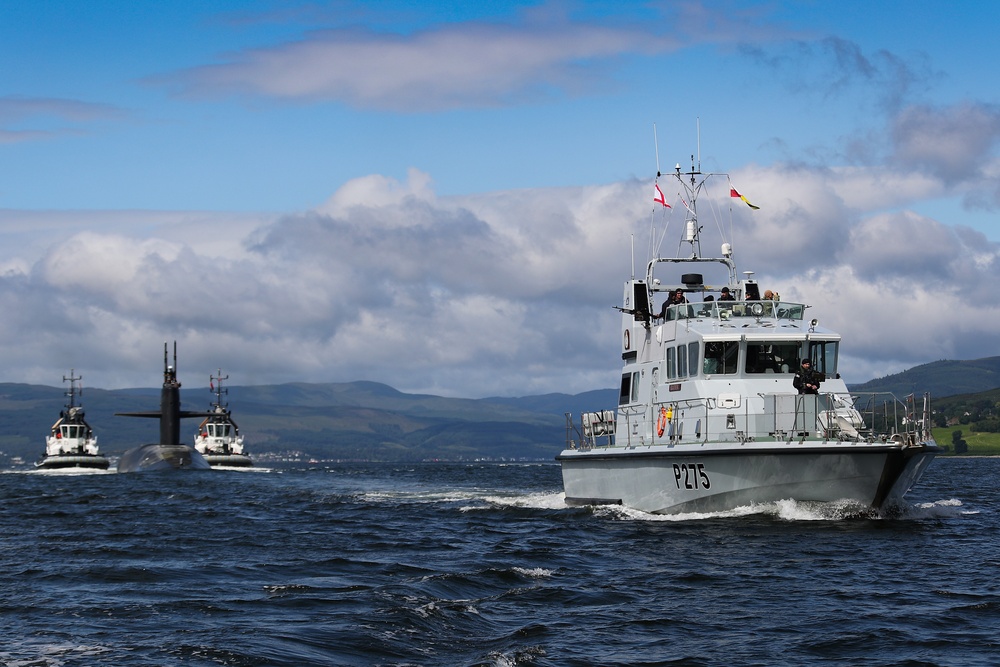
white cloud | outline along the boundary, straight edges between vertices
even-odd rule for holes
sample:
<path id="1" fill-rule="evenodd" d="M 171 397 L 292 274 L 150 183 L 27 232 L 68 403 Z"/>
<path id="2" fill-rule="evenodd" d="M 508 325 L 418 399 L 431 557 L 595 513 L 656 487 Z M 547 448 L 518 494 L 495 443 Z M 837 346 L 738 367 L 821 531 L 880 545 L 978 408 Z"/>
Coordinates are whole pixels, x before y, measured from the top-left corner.
<path id="1" fill-rule="evenodd" d="M 619 315 L 610 307 L 619 304 L 622 284 L 632 272 L 630 238 L 634 238 L 638 273 L 644 269 L 653 204 L 651 183 L 634 180 L 599 186 L 494 192 L 456 197 L 437 196 L 429 175 L 413 169 L 404 183 L 377 174 L 347 182 L 318 209 L 278 218 L 206 214 L 130 214 L 133 233 L 111 213 L 105 230 L 94 212 L 84 216 L 90 230 L 49 222 L 53 245 L 36 256 L 13 253 L 0 274 L 0 305 L 9 315 L 0 326 L 6 344 L 0 351 L 7 378 L 52 383 L 65 366 L 85 371 L 91 386 L 155 386 L 162 341 L 179 339 L 182 374 L 225 368 L 237 383 L 374 380 L 405 390 L 464 396 L 575 392 L 616 385 Z M 883 169 L 836 171 L 777 165 L 769 168 L 747 167 L 733 174 L 734 183 L 762 210 L 754 211 L 728 196 L 728 183 L 707 192 L 720 198 L 717 207 L 701 206 L 706 254 L 714 254 L 720 232 L 735 227 L 738 268 L 754 270 L 763 287 L 813 305 L 812 313 L 845 336 L 843 372 L 854 382 L 939 358 L 971 358 L 1000 353 L 1000 303 L 988 287 L 998 273 L 1000 247 L 977 232 L 883 205 L 896 205 L 894 193 L 867 186 L 872 179 L 904 187 L 908 176 Z M 683 215 L 675 209 L 663 245 L 666 254 L 674 249 Z M 5 239 L 25 233 L 19 224 L 0 230 Z"/>
<path id="2" fill-rule="evenodd" d="M 647 28 L 564 21 L 555 22 L 549 19 L 540 24 L 515 25 L 479 23 L 450 24 L 405 35 L 357 29 L 315 30 L 297 41 L 230 54 L 227 61 L 148 79 L 150 83 L 172 86 L 184 94 L 201 97 L 244 94 L 291 100 L 341 100 L 354 107 L 409 112 L 431 111 L 459 107 L 503 106 L 513 102 L 597 89 L 609 82 L 595 65 L 624 55 L 658 53 L 679 47 L 677 39 Z"/>

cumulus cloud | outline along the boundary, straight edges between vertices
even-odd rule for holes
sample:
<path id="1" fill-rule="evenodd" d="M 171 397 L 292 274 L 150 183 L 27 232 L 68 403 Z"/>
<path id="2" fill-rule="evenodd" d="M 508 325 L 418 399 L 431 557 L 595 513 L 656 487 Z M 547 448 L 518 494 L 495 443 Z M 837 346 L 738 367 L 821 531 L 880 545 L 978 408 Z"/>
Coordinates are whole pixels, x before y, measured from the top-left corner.
<path id="1" fill-rule="evenodd" d="M 632 180 L 597 186 L 491 192 L 464 196 L 438 196 L 429 175 L 415 170 L 402 182 L 376 174 L 346 182 L 316 210 L 249 221 L 192 224 L 208 214 L 178 215 L 171 224 L 160 218 L 131 228 L 96 226 L 91 212 L 87 230 L 72 230 L 36 256 L 9 257 L 0 276 L 1 335 L 6 342 L 0 356 L 9 376 L 50 384 L 63 366 L 84 370 L 92 386 L 156 385 L 160 344 L 178 338 L 183 371 L 226 369 L 238 383 L 376 380 L 404 390 L 463 396 L 574 392 L 616 385 L 620 290 L 632 271 L 633 241 L 638 273 L 642 273 L 649 244 L 662 237 L 663 253 L 671 254 L 682 230 L 683 216 L 674 210 L 654 215 L 651 182 Z M 707 255 L 723 240 L 734 242 L 739 270 L 753 270 L 764 288 L 778 290 L 784 299 L 812 304 L 811 313 L 845 335 L 843 373 L 854 382 L 935 359 L 987 356 L 1000 350 L 1000 302 L 988 287 L 1000 269 L 1000 247 L 977 232 L 895 208 L 894 193 L 861 185 L 874 179 L 906 187 L 908 174 L 876 169 L 815 170 L 798 165 L 750 166 L 730 176 L 761 210 L 753 211 L 729 197 L 727 181 L 705 192 L 718 201 L 700 206 Z M 218 227 L 210 244 L 201 242 L 212 227 Z"/>

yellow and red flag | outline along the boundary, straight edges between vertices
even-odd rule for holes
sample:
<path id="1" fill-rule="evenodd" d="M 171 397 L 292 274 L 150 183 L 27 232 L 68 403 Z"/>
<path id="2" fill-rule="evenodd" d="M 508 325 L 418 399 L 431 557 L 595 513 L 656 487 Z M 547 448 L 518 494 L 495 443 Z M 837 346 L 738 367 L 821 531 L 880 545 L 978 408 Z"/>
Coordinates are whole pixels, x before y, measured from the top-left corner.
<path id="1" fill-rule="evenodd" d="M 750 208 L 755 210 L 759 210 L 759 207 L 754 205 L 747 200 L 747 198 L 740 193 L 731 185 L 731 197 L 740 199 L 747 204 Z"/>

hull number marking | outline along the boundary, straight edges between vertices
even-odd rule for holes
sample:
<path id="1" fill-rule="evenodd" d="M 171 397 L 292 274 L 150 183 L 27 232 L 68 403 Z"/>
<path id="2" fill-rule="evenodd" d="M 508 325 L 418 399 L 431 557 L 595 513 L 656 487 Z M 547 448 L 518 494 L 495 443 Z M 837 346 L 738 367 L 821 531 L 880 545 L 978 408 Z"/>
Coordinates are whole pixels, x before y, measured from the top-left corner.
<path id="1" fill-rule="evenodd" d="M 678 489 L 711 489 L 711 481 L 705 470 L 704 464 L 699 463 L 697 464 L 673 464 L 673 471 Z"/>

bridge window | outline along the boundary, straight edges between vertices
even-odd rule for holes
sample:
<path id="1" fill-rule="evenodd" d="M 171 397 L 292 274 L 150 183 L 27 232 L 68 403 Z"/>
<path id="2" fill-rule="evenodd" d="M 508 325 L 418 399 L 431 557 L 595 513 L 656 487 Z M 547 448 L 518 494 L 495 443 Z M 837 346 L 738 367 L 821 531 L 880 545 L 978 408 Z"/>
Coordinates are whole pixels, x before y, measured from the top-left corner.
<path id="1" fill-rule="evenodd" d="M 704 370 L 705 375 L 722 374 L 736 374 L 737 368 L 739 341 L 714 341 L 705 343 Z"/>
<path id="2" fill-rule="evenodd" d="M 796 371 L 801 347 L 799 343 L 789 343 L 749 342 L 747 346 L 746 361 L 746 373 L 750 374 L 765 373 L 792 373 Z"/>
<path id="3" fill-rule="evenodd" d="M 815 341 L 810 343 L 809 358 L 811 359 L 814 370 L 823 373 L 830 378 L 836 376 L 838 365 L 838 351 L 839 343 L 835 341 Z"/>

